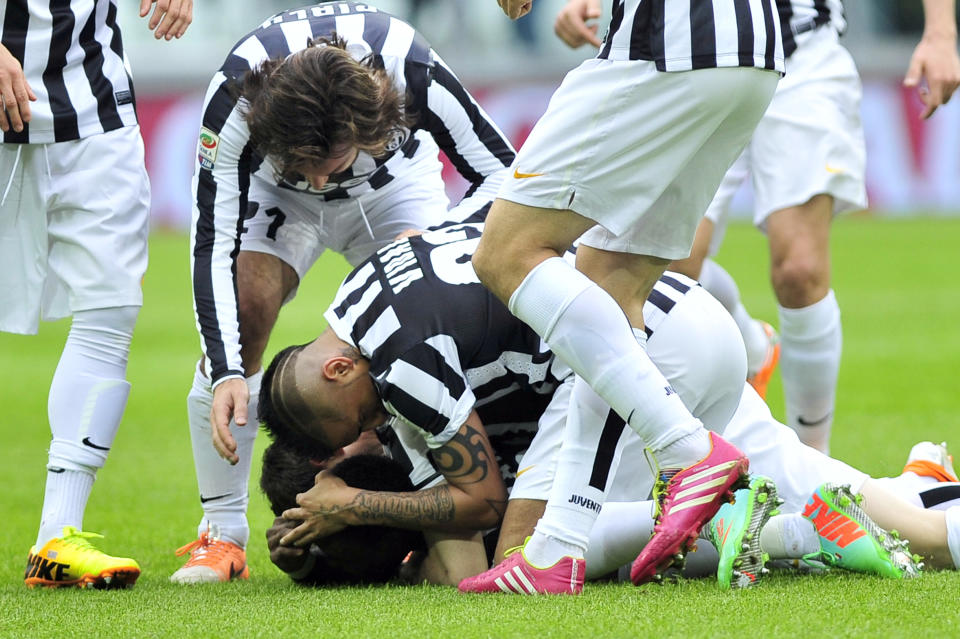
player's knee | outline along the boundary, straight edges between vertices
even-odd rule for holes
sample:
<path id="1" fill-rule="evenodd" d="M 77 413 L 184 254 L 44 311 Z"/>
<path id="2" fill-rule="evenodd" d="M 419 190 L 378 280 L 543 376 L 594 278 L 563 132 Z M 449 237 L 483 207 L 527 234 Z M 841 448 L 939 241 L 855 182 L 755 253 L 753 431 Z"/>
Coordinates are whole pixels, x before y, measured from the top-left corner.
<path id="1" fill-rule="evenodd" d="M 791 308 L 801 308 L 817 302 L 824 297 L 829 289 L 829 266 L 813 254 L 798 252 L 794 252 L 788 257 L 771 266 L 771 276 L 772 284 L 781 305 Z"/>
<path id="2" fill-rule="evenodd" d="M 483 284 L 489 287 L 496 279 L 498 259 L 503 256 L 498 256 L 498 252 L 489 248 L 489 243 L 481 240 L 472 258 L 472 265 L 478 277 Z"/>

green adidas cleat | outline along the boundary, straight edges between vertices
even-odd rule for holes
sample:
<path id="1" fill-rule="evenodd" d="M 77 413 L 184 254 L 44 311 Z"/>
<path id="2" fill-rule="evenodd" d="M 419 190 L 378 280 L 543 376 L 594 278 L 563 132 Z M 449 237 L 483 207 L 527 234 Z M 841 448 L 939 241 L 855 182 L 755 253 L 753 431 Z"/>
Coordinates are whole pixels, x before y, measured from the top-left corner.
<path id="1" fill-rule="evenodd" d="M 923 565 L 919 556 L 910 554 L 906 541 L 900 539 L 896 531 L 888 532 L 878 526 L 860 507 L 862 496 L 853 494 L 848 485 L 823 484 L 814 493 L 803 509 L 802 516 L 813 524 L 820 538 L 821 551 L 805 556 L 804 560 L 817 560 L 829 566 L 844 568 L 851 571 L 875 574 L 894 579 L 912 578 L 919 575 Z"/>
<path id="2" fill-rule="evenodd" d="M 769 557 L 760 548 L 760 531 L 773 514 L 777 513 L 776 507 L 783 501 L 778 499 L 774 482 L 768 478 L 760 476 L 752 476 L 748 487 L 736 490 L 734 503 L 725 503 L 704 528 L 704 535 L 717 549 L 719 556 L 717 576 L 720 589 L 743 588 L 754 586 L 768 571 L 764 566 Z"/>

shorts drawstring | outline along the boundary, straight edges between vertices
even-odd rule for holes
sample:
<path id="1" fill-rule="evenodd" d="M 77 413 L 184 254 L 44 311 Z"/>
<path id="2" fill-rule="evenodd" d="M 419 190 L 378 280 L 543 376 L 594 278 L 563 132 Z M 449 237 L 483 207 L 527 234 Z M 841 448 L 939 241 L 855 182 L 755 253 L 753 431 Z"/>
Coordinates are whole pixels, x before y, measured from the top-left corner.
<path id="1" fill-rule="evenodd" d="M 17 149 L 12 169 L 7 183 L 2 195 L 0 198 L 0 206 L 3 206 L 13 183 L 19 163 L 23 146 L 22 144 L 17 144 Z M 49 166 L 48 171 L 49 173 Z"/>
<path id="2" fill-rule="evenodd" d="M 360 199 L 359 198 L 356 200 L 359 207 L 361 216 L 368 232 L 372 240 L 376 240 L 374 233 L 366 215 Z"/>

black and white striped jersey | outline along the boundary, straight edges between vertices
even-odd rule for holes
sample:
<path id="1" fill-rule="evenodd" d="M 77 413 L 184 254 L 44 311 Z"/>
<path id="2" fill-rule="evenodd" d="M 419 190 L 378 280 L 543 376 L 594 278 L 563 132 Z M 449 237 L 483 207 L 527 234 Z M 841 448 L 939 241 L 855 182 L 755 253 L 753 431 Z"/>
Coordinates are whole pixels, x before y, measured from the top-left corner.
<path id="1" fill-rule="evenodd" d="M 418 489 L 440 481 L 441 475 L 429 459 L 429 451 L 448 442 L 475 408 L 485 426 L 507 487 L 512 486 L 521 456 L 536 433 L 537 422 L 558 386 L 572 374 L 533 330 L 514 316 L 477 281 L 470 259 L 482 232 L 482 224 L 460 224 L 388 245 L 348 275 L 324 316 L 336 336 L 357 347 L 370 362 L 370 373 L 391 421 L 379 434 L 393 457 L 403 465 Z M 657 282 L 643 309 L 651 338 L 679 300 L 698 283 L 680 274 L 667 273 Z"/>
<path id="2" fill-rule="evenodd" d="M 370 373 L 386 410 L 398 421 L 417 430 L 431 449 L 442 445 L 455 434 L 475 408 L 484 422 L 536 421 L 559 382 L 571 373 L 567 367 L 557 360 L 534 331 L 511 314 L 477 279 L 470 261 L 483 227 L 479 224 L 460 224 L 384 246 L 346 278 L 324 316 L 332 330 L 343 340 L 355 345 L 370 362 Z M 515 402 L 519 394 L 529 401 Z"/>
<path id="3" fill-rule="evenodd" d="M 292 189 L 316 195 L 318 212 L 324 201 L 364 197 L 392 182 L 424 154 L 436 155 L 438 146 L 471 184 L 460 210 L 474 210 L 483 202 L 492 200 L 515 154 L 510 143 L 431 47 L 410 25 L 365 3 L 329 2 L 276 14 L 238 42 L 210 84 L 205 99 L 194 180 L 193 275 L 195 309 L 205 352 L 210 361 L 213 381 L 242 374 L 236 313 L 235 262 L 251 180 L 269 188 Z M 347 41 L 347 49 L 357 60 L 373 54 L 406 98 L 405 108 L 417 118 L 410 131 L 396 143 L 386 157 L 374 158 L 362 151 L 344 179 L 332 181 L 320 190 L 313 190 L 306 183 L 292 184 L 279 180 L 269 158 L 263 158 L 251 147 L 243 113 L 244 103 L 232 89 L 235 81 L 266 59 L 282 57 L 305 48 L 309 38 L 327 37 L 335 33 Z"/>
<path id="4" fill-rule="evenodd" d="M 133 88 L 123 51 L 115 0 L 6 0 L 0 4 L 0 41 L 22 65 L 27 81 L 38 99 L 30 104 L 31 120 L 20 133 L 11 130 L 3 133 L 3 143 L 48 143 L 74 140 L 136 124 Z"/>
<path id="5" fill-rule="evenodd" d="M 784 58 L 776 0 L 614 0 L 610 24 L 598 57 L 613 60 L 649 60 L 655 62 L 659 71 L 686 71 L 694 69 L 722 67 L 754 67 L 784 72 Z"/>
<path id="6" fill-rule="evenodd" d="M 788 57 L 796 50 L 797 46 L 796 36 L 829 23 L 840 35 L 846 30 L 846 22 L 843 7 L 842 0 L 777 0 L 777 5 L 781 21 L 781 27 L 783 38 L 784 54 Z"/>

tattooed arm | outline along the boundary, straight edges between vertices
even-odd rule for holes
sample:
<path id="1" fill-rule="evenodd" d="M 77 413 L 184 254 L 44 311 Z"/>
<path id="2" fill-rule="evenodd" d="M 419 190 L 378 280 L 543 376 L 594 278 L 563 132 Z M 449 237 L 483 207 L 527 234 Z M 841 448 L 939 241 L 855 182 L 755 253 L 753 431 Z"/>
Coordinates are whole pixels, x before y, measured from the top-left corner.
<path id="1" fill-rule="evenodd" d="M 505 510 L 507 496 L 498 465 L 479 417 L 474 411 L 451 440 L 431 453 L 434 462 L 448 483 L 413 492 L 395 492 L 363 490 L 347 486 L 343 481 L 325 472 L 318 474 L 315 487 L 297 497 L 298 507 L 284 512 L 282 517 L 304 522 L 281 539 L 281 544 L 303 546 L 317 538 L 329 535 L 351 525 L 381 525 L 423 530 L 479 530 L 496 526 Z"/>

